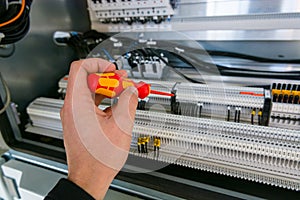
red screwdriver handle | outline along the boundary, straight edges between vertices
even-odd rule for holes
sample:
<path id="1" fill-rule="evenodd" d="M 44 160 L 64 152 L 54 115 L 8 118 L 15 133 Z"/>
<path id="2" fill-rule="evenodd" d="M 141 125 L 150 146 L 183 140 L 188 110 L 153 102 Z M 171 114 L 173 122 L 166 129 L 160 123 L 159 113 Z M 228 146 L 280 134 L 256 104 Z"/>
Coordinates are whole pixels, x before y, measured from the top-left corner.
<path id="1" fill-rule="evenodd" d="M 138 92 L 138 97 L 142 99 L 146 98 L 150 93 L 150 85 L 141 81 L 141 82 L 137 83 L 127 78 L 122 77 L 118 74 L 114 73 L 96 73 L 94 74 L 90 74 L 88 77 L 88 85 L 91 91 L 97 94 L 99 94 L 103 95 L 108 98 L 113 98 L 117 97 L 128 87 L 133 86 L 137 88 Z"/>

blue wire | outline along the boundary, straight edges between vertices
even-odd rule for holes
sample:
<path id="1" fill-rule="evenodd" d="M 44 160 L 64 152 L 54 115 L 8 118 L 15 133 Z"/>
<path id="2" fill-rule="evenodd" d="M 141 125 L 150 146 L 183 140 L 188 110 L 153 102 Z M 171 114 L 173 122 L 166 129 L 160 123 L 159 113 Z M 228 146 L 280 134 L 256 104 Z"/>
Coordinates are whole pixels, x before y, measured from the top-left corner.
<path id="1" fill-rule="evenodd" d="M 110 62 L 115 62 L 115 61 L 106 49 L 102 48 L 102 50 L 107 57 L 108 57 Z"/>

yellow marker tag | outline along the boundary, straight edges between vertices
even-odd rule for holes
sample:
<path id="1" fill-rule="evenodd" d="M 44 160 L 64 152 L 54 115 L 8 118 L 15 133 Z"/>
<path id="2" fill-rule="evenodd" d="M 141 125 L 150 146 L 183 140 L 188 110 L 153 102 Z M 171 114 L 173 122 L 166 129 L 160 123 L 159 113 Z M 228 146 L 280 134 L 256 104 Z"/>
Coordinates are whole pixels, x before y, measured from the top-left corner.
<path id="1" fill-rule="evenodd" d="M 98 88 L 95 92 L 97 94 L 101 94 L 108 97 L 112 98 L 115 97 L 116 93 L 113 91 L 106 89 L 102 88 Z"/>
<path id="2" fill-rule="evenodd" d="M 100 85 L 106 87 L 104 86 L 108 87 L 112 87 L 114 88 L 119 86 L 119 81 L 115 79 L 104 78 L 100 78 L 99 81 L 99 83 Z"/>
<path id="3" fill-rule="evenodd" d="M 296 95 L 300 96 L 300 91 L 292 91 L 292 93 L 294 96 L 298 96 Z"/>
<path id="4" fill-rule="evenodd" d="M 154 146 L 155 146 L 159 147 L 160 145 L 160 139 L 155 139 L 154 142 Z"/>
<path id="5" fill-rule="evenodd" d="M 148 142 L 149 144 L 150 138 L 151 137 L 146 137 L 146 142 Z"/>
<path id="6" fill-rule="evenodd" d="M 127 79 L 123 80 L 122 85 L 124 89 L 131 86 L 133 86 L 135 85 L 131 82 L 133 81 L 127 81 L 125 80 Z"/>
<path id="7" fill-rule="evenodd" d="M 278 95 L 281 94 L 281 90 L 273 89 L 272 92 L 273 95 L 276 94 Z"/>
<path id="8" fill-rule="evenodd" d="M 290 90 L 282 90 L 282 94 L 284 95 L 288 94 L 286 95 L 290 95 L 291 94 Z"/>
<path id="9" fill-rule="evenodd" d="M 95 74 L 102 77 L 109 76 L 113 76 L 116 74 L 114 73 L 97 73 Z"/>

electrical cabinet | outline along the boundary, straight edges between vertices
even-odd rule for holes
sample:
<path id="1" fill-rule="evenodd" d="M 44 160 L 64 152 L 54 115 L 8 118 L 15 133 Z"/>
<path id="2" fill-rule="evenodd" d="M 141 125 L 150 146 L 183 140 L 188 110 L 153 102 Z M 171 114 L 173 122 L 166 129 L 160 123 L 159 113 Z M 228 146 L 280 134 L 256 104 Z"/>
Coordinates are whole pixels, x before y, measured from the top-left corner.
<path id="1" fill-rule="evenodd" d="M 100 57 L 116 63 L 119 68 L 126 70 L 130 78 L 137 82 L 143 80 L 150 84 L 152 89 L 174 94 L 173 97 L 153 95 L 139 100 L 128 161 L 111 185 L 106 199 L 268 199 L 279 198 L 298 199 L 300 184 L 300 114 L 300 100 L 299 20 L 298 1 L 251 1 L 227 0 L 221 1 L 133 0 L 129 1 L 117 0 L 113 1 L 89 0 L 85 1 L 53 0 L 49 1 L 34 1 L 31 10 L 31 29 L 27 36 L 15 45 L 15 52 L 10 58 L 1 58 L 0 109 L 10 102 L 5 112 L 0 115 L 0 128 L 3 139 L 9 147 L 8 151 L 2 153 L 1 164 L 0 199 L 42 199 L 60 178 L 67 175 L 66 157 L 63 142 L 63 135 L 59 112 L 63 104 L 68 82 L 68 71 L 71 62 L 79 58 Z M 103 109 L 116 101 L 105 100 L 99 109 Z"/>

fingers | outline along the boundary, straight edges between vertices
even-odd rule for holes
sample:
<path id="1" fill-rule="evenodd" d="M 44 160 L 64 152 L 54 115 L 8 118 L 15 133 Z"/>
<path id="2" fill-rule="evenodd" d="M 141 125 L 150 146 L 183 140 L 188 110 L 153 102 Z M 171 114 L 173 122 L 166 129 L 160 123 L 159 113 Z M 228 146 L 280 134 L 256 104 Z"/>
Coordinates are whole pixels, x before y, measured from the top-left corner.
<path id="1" fill-rule="evenodd" d="M 80 68 L 84 69 L 87 73 L 87 74 L 101 72 L 108 72 L 115 71 L 116 69 L 114 64 L 106 60 L 97 58 L 88 58 L 90 59 L 86 59 L 73 62 L 71 66 L 71 69 L 70 74 L 71 72 L 72 74 L 73 68 L 76 72 L 78 64 Z"/>
<path id="2" fill-rule="evenodd" d="M 114 72 L 118 74 L 122 77 L 125 78 L 129 77 L 128 76 L 128 75 L 126 71 L 127 70 L 118 70 Z"/>
<path id="3" fill-rule="evenodd" d="M 138 97 L 137 95 L 138 93 L 135 87 L 128 87 L 120 96 L 117 104 L 113 107 L 112 112 L 112 118 L 114 121 L 116 126 L 125 133 L 129 135 L 131 135 L 133 127 L 136 110 L 138 102 Z"/>
<path id="4" fill-rule="evenodd" d="M 93 109 L 94 101 L 93 96 L 88 88 L 87 79 L 88 74 L 92 73 L 114 71 L 115 69 L 115 65 L 103 59 L 92 58 L 90 59 L 76 61 L 71 64 L 71 68 L 69 73 L 69 77 L 66 96 L 65 99 L 65 107 L 73 109 L 78 106 L 85 108 L 86 110 Z"/>
<path id="5" fill-rule="evenodd" d="M 104 114 L 105 112 L 108 117 L 112 116 L 112 108 L 111 107 L 107 107 L 104 111 L 103 109 Z"/>
<path id="6" fill-rule="evenodd" d="M 98 106 L 100 105 L 102 101 L 106 98 L 105 96 L 96 94 L 95 97 L 95 105 Z"/>
<path id="7" fill-rule="evenodd" d="M 116 69 L 114 64 L 102 59 L 90 58 L 91 59 L 87 59 L 73 62 L 71 65 L 71 69 L 70 69 L 68 85 L 73 83 L 75 81 L 74 77 L 79 77 L 77 78 L 85 77 L 85 81 L 86 83 L 86 78 L 88 74 L 95 73 L 104 72 L 108 72 L 115 71 Z"/>

